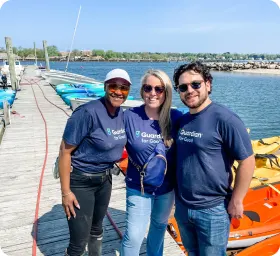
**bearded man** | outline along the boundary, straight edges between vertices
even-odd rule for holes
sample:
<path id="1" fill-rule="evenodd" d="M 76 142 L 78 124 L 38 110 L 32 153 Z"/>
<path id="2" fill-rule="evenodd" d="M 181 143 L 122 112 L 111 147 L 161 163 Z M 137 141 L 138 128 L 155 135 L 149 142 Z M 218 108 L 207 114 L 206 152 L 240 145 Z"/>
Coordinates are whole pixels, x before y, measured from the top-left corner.
<path id="1" fill-rule="evenodd" d="M 187 251 L 189 256 L 212 256 L 226 255 L 226 250 L 228 239 L 231 218 L 242 218 L 243 212 L 243 200 L 249 187 L 255 166 L 255 162 L 251 142 L 245 126 L 239 117 L 226 107 L 211 101 L 210 97 L 213 78 L 207 66 L 199 62 L 194 62 L 182 65 L 175 70 L 173 79 L 175 84 L 175 89 L 180 95 L 182 102 L 189 108 L 189 112 L 180 119 L 176 141 L 177 153 L 177 167 L 176 172 L 177 180 L 175 217 L 177 221 L 183 244 Z M 234 160 L 238 162 L 234 188 L 230 188 L 233 180 L 231 169 Z"/>

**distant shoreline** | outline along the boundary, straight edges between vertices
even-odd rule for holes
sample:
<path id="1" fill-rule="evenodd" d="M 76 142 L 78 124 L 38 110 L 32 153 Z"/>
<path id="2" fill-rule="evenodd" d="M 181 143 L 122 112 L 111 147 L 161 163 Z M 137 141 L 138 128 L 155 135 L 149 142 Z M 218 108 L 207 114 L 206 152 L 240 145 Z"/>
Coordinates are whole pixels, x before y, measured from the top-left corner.
<path id="1" fill-rule="evenodd" d="M 280 75 L 280 69 L 263 69 L 259 68 L 261 69 L 252 69 L 238 70 L 234 70 L 231 72 L 242 73 L 261 74 L 276 75 Z"/>
<path id="2" fill-rule="evenodd" d="M 254 74 L 275 75 L 280 75 L 280 62 L 267 62 L 269 63 L 257 62 L 238 63 L 230 62 L 205 62 L 205 63 L 210 69 L 212 71 L 217 72 L 215 71 L 242 73 Z M 126 61 L 127 62 L 146 62 L 148 61 L 142 60 L 138 61 L 134 60 Z M 102 62 L 117 62 L 119 61 L 114 61 L 110 60 L 112 61 L 99 61 Z M 56 61 L 50 60 L 50 62 L 65 62 L 63 61 Z M 84 63 L 88 62 L 92 62 L 90 61 L 83 61 Z M 152 61 L 155 62 L 163 62 L 161 61 Z M 77 61 L 72 61 L 75 62 L 79 62 Z M 40 62 L 39 59 L 38 62 Z M 123 62 L 125 61 L 120 61 Z"/>

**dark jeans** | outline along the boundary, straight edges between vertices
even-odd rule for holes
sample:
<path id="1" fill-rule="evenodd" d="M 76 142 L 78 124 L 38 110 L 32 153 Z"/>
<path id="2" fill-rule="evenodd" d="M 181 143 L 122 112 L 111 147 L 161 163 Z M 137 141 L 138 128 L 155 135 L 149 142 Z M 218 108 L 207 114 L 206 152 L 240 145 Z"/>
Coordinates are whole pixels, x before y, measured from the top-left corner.
<path id="1" fill-rule="evenodd" d="M 86 245 L 88 244 L 89 256 L 101 256 L 103 231 L 102 224 L 105 215 L 108 207 L 112 188 L 112 174 L 107 173 L 91 176 L 87 176 L 80 172 L 73 170 L 70 177 L 70 185 L 71 191 L 75 194 L 80 206 L 80 210 L 75 207 L 76 218 L 71 217 L 68 222 L 70 235 L 70 242 L 66 252 L 70 256 L 80 256 L 84 253 Z"/>

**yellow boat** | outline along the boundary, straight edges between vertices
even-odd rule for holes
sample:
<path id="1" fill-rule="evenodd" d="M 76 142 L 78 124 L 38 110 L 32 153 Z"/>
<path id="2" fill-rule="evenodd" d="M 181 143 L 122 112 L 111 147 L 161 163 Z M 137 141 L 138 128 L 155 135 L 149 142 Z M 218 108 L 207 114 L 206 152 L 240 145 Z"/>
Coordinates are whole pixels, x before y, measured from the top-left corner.
<path id="1" fill-rule="evenodd" d="M 263 167 L 275 169 L 280 170 L 280 155 L 268 154 L 256 154 L 255 157 L 256 163 L 256 167 Z"/>
<path id="2" fill-rule="evenodd" d="M 274 137 L 266 138 L 258 140 L 253 140 L 251 141 L 256 161 L 256 166 L 254 171 L 253 178 L 250 184 L 250 188 L 253 188 L 261 186 L 280 181 L 280 155 L 274 155 L 272 154 L 279 150 L 280 146 L 280 136 L 276 136 Z M 238 165 L 238 161 L 234 161 L 232 169 L 233 179 L 232 186 L 234 186 L 236 171 Z"/>
<path id="3" fill-rule="evenodd" d="M 280 182 L 280 169 L 273 169 L 265 167 L 261 167 L 259 168 L 255 168 L 252 180 L 250 184 L 250 188 L 254 188 L 277 182 Z M 236 171 L 237 163 L 236 161 L 234 165 L 232 168 L 233 178 L 232 187 L 234 186 Z"/>
<path id="4" fill-rule="evenodd" d="M 250 188 L 255 188 L 257 187 L 266 185 L 278 182 L 280 182 L 280 170 L 275 170 L 268 168 L 262 167 L 264 168 L 256 168 L 254 172 L 254 174 L 252 180 L 250 184 Z"/>
<path id="5" fill-rule="evenodd" d="M 265 138 L 257 140 L 253 140 L 251 141 L 254 153 L 255 154 L 272 154 L 279 150 L 280 146 L 280 136 L 274 136 L 276 137 Z"/>

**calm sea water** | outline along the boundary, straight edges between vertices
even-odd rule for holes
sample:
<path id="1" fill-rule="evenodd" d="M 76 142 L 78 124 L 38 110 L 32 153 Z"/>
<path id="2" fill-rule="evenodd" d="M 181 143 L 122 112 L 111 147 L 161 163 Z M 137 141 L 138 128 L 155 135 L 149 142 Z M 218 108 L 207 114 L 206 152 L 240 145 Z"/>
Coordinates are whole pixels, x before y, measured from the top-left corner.
<path id="1" fill-rule="evenodd" d="M 216 102 L 223 104 L 238 114 L 247 127 L 251 128 L 251 139 L 256 139 L 274 136 L 280 136 L 280 107 L 279 103 L 280 95 L 280 76 L 236 73 L 217 72 L 213 72 L 213 90 L 211 95 L 211 99 Z M 70 62 L 67 71 L 80 74 L 100 80 L 104 80 L 106 73 L 115 68 L 124 68 L 129 74 L 132 81 L 132 89 L 130 94 L 136 98 L 140 98 L 139 91 L 141 77 L 148 68 L 161 69 L 167 73 L 172 78 L 174 70 L 180 63 L 147 63 L 115 62 L 111 63 L 103 62 Z M 50 62 L 51 69 L 65 70 L 66 62 Z M 180 107 L 184 107 L 177 93 L 173 90 L 173 105 Z"/>

